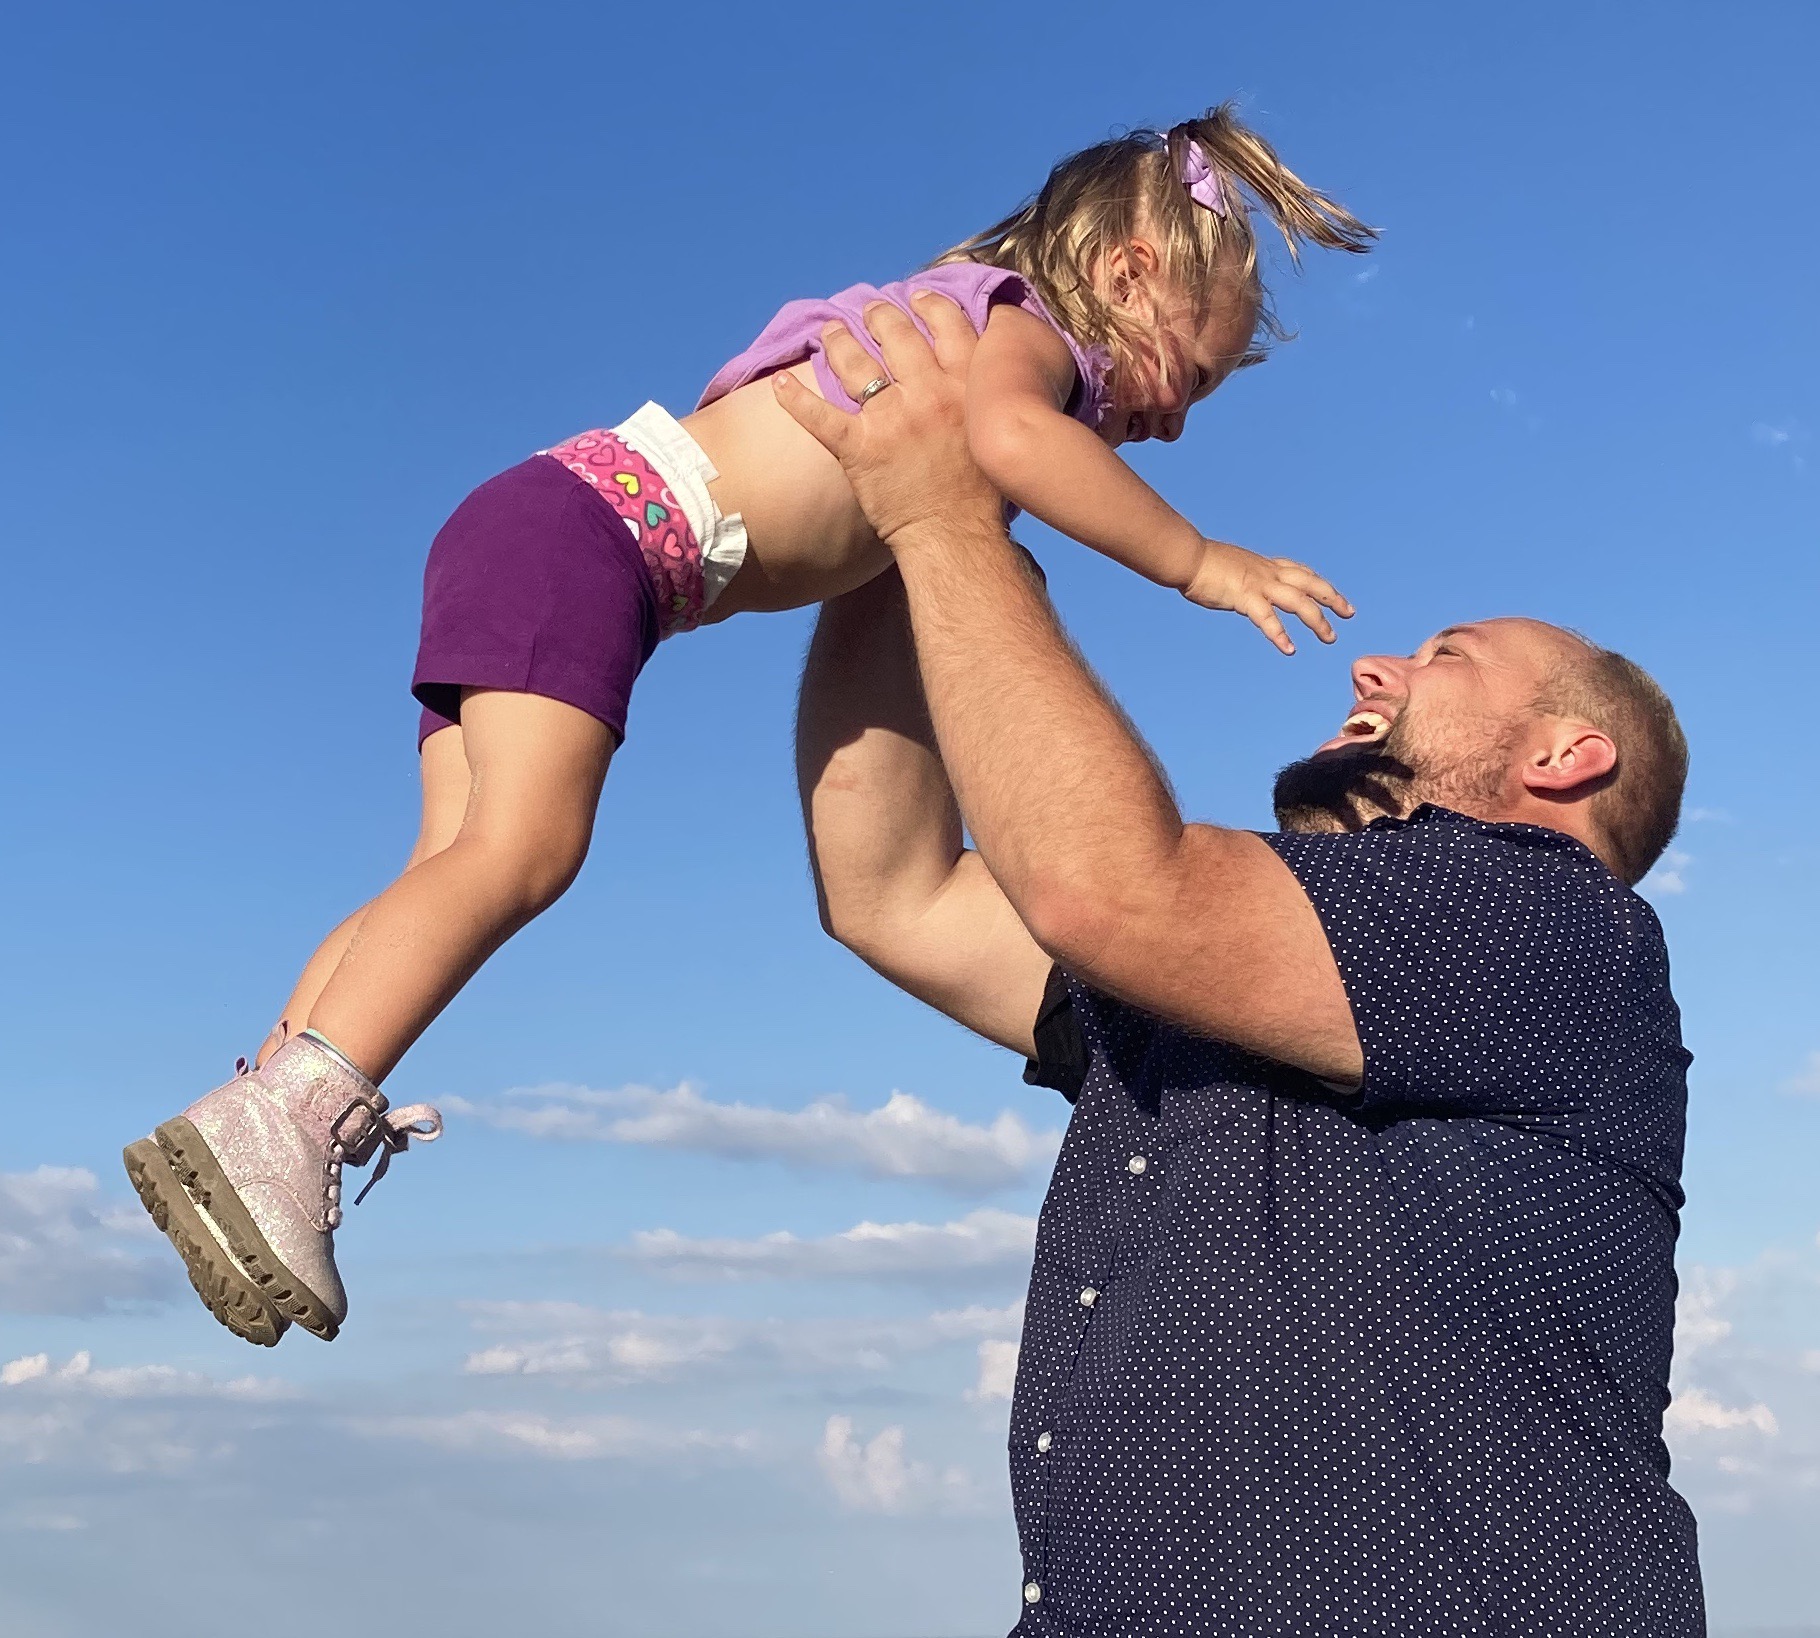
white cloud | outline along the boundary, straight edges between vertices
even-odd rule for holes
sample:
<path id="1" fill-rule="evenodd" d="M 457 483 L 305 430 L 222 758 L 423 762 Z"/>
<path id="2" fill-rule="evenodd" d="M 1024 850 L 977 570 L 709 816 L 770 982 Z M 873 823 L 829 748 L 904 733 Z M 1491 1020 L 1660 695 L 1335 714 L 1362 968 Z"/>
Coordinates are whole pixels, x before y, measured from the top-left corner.
<path id="1" fill-rule="evenodd" d="M 1706 1432 L 1749 1428 L 1772 1438 L 1780 1431 L 1774 1413 L 1761 1402 L 1738 1408 L 1728 1407 L 1700 1388 L 1687 1388 L 1675 1397 L 1665 1413 L 1665 1428 L 1669 1435 L 1691 1436 Z"/>
<path id="2" fill-rule="evenodd" d="M 53 1366 L 47 1353 L 24 1356 L 0 1364 L 0 1388 L 8 1389 L 31 1385 L 38 1392 L 74 1393 L 117 1399 L 222 1398 L 259 1401 L 293 1397 L 297 1390 L 280 1379 L 245 1376 L 222 1380 L 201 1373 L 155 1364 L 96 1369 L 87 1349 L 73 1354 L 62 1366 Z"/>
<path id="3" fill-rule="evenodd" d="M 823 1238 L 804 1239 L 784 1231 L 753 1239 L 693 1239 L 665 1229 L 637 1233 L 627 1256 L 665 1274 L 699 1279 L 820 1278 L 917 1279 L 1023 1267 L 1030 1261 L 1036 1228 L 1035 1218 L 984 1207 L 947 1224 L 861 1222 L 853 1228 Z"/>
<path id="4" fill-rule="evenodd" d="M 1744 1514 L 1779 1507 L 1811 1509 L 1820 1497 L 1820 1387 L 1809 1367 L 1820 1288 L 1820 1256 L 1811 1248 L 1801 1254 L 1772 1253 L 1739 1268 L 1693 1267 L 1685 1272 L 1677 1312 L 1676 1349 L 1664 1429 L 1674 1454 L 1676 1482 L 1697 1509 Z"/>
<path id="5" fill-rule="evenodd" d="M 1782 1092 L 1795 1096 L 1820 1098 L 1820 1050 L 1809 1053 L 1802 1068 L 1794 1075 L 1783 1081 L 1779 1087 Z"/>
<path id="6" fill-rule="evenodd" d="M 909 1459 L 906 1453 L 906 1436 L 902 1426 L 890 1425 L 862 1444 L 851 1418 L 837 1414 L 828 1418 L 816 1454 L 822 1473 L 842 1504 L 851 1510 L 895 1515 L 924 1510 L 973 1511 L 981 1502 L 970 1476 L 961 1467 L 947 1467 L 938 1473 L 927 1464 Z"/>
<path id="7" fill-rule="evenodd" d="M 796 1111 L 712 1101 L 687 1082 L 667 1090 L 631 1086 L 608 1091 L 561 1085 L 515 1090 L 496 1100 L 443 1099 L 444 1109 L 546 1140 L 654 1145 L 743 1160 L 765 1159 L 807 1169 L 856 1172 L 866 1176 L 922 1179 L 971 1194 L 1015 1185 L 1058 1152 L 1060 1131 L 1032 1129 L 1017 1113 L 1007 1110 L 986 1126 L 932 1108 L 910 1094 L 895 1092 L 878 1108 L 858 1112 L 837 1096 L 819 1099 Z"/>
<path id="8" fill-rule="evenodd" d="M 1691 854 L 1671 847 L 1666 851 L 1647 875 L 1638 885 L 1638 891 L 1646 895 L 1656 894 L 1677 895 L 1687 891 L 1687 872 L 1694 860 Z"/>
<path id="9" fill-rule="evenodd" d="M 479 1327 L 505 1333 L 505 1340 L 469 1354 L 464 1367 L 468 1375 L 543 1375 L 610 1385 L 669 1380 L 707 1371 L 765 1369 L 792 1375 L 875 1373 L 910 1355 L 984 1338 L 1015 1339 L 1021 1327 L 1022 1302 L 1001 1308 L 976 1306 L 902 1318 L 801 1319 L 652 1315 L 636 1311 L 601 1310 L 570 1303 L 506 1303 L 469 1305 Z"/>
<path id="10" fill-rule="evenodd" d="M 98 1368 L 85 1350 L 56 1365 L 46 1353 L 19 1356 L 0 1365 L 0 1468 L 20 1464 L 123 1473 L 147 1471 L 176 1472 L 197 1462 L 230 1453 L 238 1436 L 268 1418 L 275 1403 L 292 1399 L 296 1390 L 279 1380 L 251 1377 L 223 1379 L 159 1364 Z"/>
<path id="11" fill-rule="evenodd" d="M 1506 409 L 1514 408 L 1518 402 L 1518 396 L 1514 390 L 1506 386 L 1498 386 L 1490 389 L 1490 397 L 1493 402 Z"/>
<path id="12" fill-rule="evenodd" d="M 1376 279 L 1382 271 L 1382 264 L 1374 263 L 1352 276 L 1352 283 L 1359 286 L 1365 285 Z"/>
<path id="13" fill-rule="evenodd" d="M 1806 450 L 1811 441 L 1808 429 L 1797 421 L 1789 420 L 1778 423 L 1762 421 L 1754 423 L 1750 429 L 1750 436 L 1754 442 L 1786 458 L 1790 466 L 1797 471 L 1805 471 L 1808 464 Z"/>
<path id="14" fill-rule="evenodd" d="M 669 1429 L 623 1417 L 609 1415 L 557 1418 L 535 1413 L 473 1409 L 442 1416 L 397 1416 L 359 1419 L 348 1424 L 357 1433 L 410 1440 L 450 1451 L 523 1454 L 556 1461 L 627 1460 L 662 1461 L 688 1454 L 750 1455 L 759 1449 L 759 1441 L 753 1433 L 720 1434 L 694 1429 Z"/>
<path id="15" fill-rule="evenodd" d="M 180 1290 L 179 1265 L 137 1203 L 106 1200 L 95 1176 L 85 1169 L 42 1166 L 31 1172 L 0 1173 L 0 1312 L 89 1316 L 119 1305 L 167 1301 Z"/>
<path id="16" fill-rule="evenodd" d="M 1020 1348 L 1016 1341 L 1001 1339 L 986 1339 L 978 1347 L 979 1373 L 975 1386 L 966 1393 L 967 1400 L 978 1403 L 999 1400 L 1009 1402 L 1013 1398 Z"/>

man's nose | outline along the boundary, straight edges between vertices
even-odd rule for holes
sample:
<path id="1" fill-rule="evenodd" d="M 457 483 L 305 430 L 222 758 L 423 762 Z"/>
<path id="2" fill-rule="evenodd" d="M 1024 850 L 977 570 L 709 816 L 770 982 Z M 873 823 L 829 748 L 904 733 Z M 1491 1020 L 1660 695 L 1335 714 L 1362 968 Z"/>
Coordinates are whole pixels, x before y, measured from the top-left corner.
<path id="1" fill-rule="evenodd" d="M 1408 669 L 1409 661 L 1386 655 L 1367 655 L 1353 662 L 1351 673 L 1356 699 L 1363 699 L 1377 694 L 1401 692 Z"/>

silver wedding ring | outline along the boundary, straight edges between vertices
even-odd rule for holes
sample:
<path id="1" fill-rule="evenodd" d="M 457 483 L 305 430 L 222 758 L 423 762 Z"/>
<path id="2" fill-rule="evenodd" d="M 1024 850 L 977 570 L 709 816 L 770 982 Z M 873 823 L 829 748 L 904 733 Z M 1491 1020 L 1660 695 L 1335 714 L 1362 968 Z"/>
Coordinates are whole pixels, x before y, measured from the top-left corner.
<path id="1" fill-rule="evenodd" d="M 880 376 L 869 381 L 860 391 L 858 395 L 858 403 L 863 406 L 892 384 L 888 377 Z"/>

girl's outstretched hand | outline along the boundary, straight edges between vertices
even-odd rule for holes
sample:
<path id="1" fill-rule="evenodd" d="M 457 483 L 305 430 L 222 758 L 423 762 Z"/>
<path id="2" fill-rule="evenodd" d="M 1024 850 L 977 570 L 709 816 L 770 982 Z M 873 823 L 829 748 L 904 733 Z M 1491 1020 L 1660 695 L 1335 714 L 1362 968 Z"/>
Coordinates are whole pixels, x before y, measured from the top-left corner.
<path id="1" fill-rule="evenodd" d="M 1201 561 L 1183 595 L 1205 608 L 1233 611 L 1248 617 L 1283 654 L 1293 654 L 1296 649 L 1277 610 L 1283 610 L 1299 617 L 1323 642 L 1332 643 L 1336 637 L 1326 611 L 1346 619 L 1354 615 L 1354 606 L 1323 577 L 1293 559 L 1265 557 L 1229 543 L 1204 539 Z"/>

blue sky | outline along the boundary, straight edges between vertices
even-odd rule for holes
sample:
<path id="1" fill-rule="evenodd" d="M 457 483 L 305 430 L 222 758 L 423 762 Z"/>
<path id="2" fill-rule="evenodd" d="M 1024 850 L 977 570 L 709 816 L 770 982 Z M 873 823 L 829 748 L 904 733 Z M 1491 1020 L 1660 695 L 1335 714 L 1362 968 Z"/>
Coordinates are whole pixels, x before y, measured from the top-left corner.
<path id="1" fill-rule="evenodd" d="M 398 868 L 415 818 L 410 669 L 422 552 L 465 490 L 534 448 L 655 399 L 681 409 L 784 299 L 900 274 L 1006 210 L 1068 149 L 1235 94 L 1293 164 L 1385 229 L 1381 251 L 1279 283 L 1298 341 L 1217 393 L 1175 448 L 1139 451 L 1141 469 L 1210 532 L 1321 565 L 1361 607 L 1338 650 L 1282 660 L 1238 621 L 1197 611 L 1032 526 L 1059 608 L 1204 817 L 1262 825 L 1270 772 L 1333 730 L 1352 652 L 1409 648 L 1444 622 L 1521 611 L 1579 626 L 1651 667 L 1676 698 L 1695 747 L 1689 822 L 1649 890 L 1667 925 L 1694 1066 L 1674 1435 L 1678 1477 L 1700 1513 L 1716 1631 L 1820 1631 L 1820 1245 L 1816 777 L 1809 741 L 1820 380 L 1811 7 L 1212 7 L 1163 1 L 1119 18 L 1074 0 L 1048 7 L 585 7 L 44 8 L 10 18 L 0 64 L 0 526 L 7 604 L 1 954 L 0 1627 L 23 1638 L 229 1630 L 145 1593 L 205 1550 L 226 1609 L 270 1604 L 273 1634 L 396 1629 L 689 1638 L 979 1638 L 1015 1619 L 1017 1570 L 1001 1450 L 1029 1231 L 1065 1107 L 1019 1084 L 1014 1063 L 896 995 L 818 933 L 803 864 L 787 745 L 806 615 L 750 619 L 668 644 L 646 675 L 582 882 L 485 972 L 394 1078 L 395 1095 L 444 1102 L 447 1139 L 402 1161 L 342 1236 L 355 1311 L 343 1341 L 249 1351 L 208 1322 L 123 1195 L 118 1147 L 216 1081 L 260 1036 L 321 932 Z"/>

